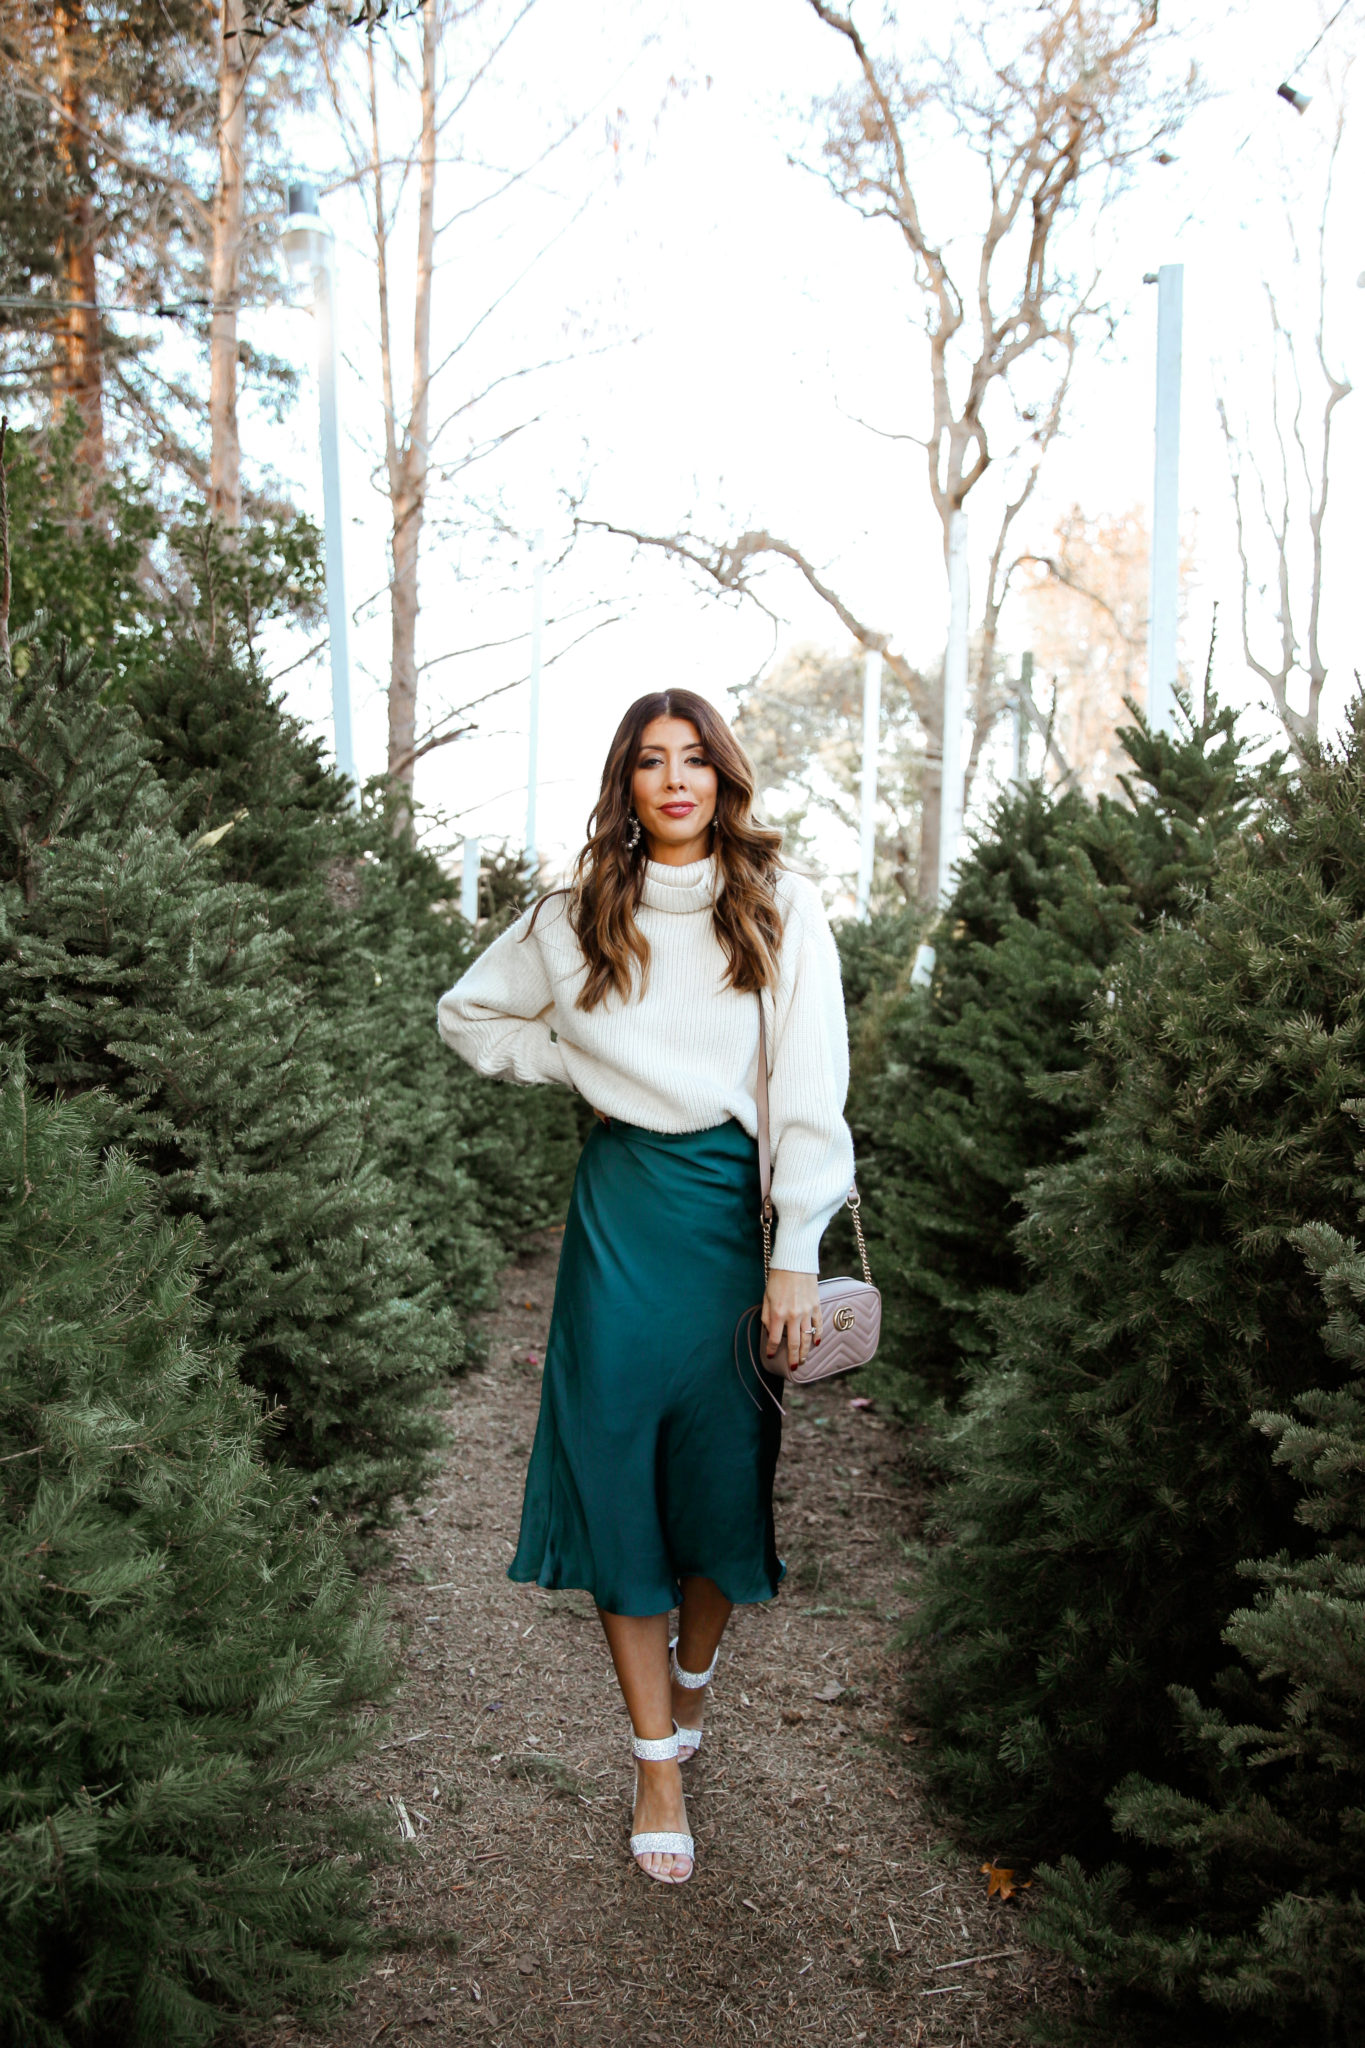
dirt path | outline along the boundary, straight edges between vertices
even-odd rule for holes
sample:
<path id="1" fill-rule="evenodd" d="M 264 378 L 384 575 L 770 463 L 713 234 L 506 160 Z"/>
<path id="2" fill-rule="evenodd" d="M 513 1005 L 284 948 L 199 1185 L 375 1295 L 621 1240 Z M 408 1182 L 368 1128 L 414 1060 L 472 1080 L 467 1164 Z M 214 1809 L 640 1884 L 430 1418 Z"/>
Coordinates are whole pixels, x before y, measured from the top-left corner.
<path id="1" fill-rule="evenodd" d="M 1059 1996 L 1057 1977 L 1022 1942 L 1018 1911 L 987 1900 L 980 1855 L 967 1860 L 941 1835 L 918 1792 L 889 1643 L 910 1599 L 906 1545 L 918 1503 L 902 1482 L 892 1425 L 849 1404 L 857 1383 L 838 1380 L 794 1398 L 778 1480 L 778 1533 L 789 1576 L 771 1608 L 738 1610 L 723 1648 L 702 1753 L 684 1772 L 699 1863 L 691 1883 L 676 1889 L 648 1881 L 628 1859 L 628 1726 L 588 1597 L 509 1585 L 504 1573 L 516 1536 L 525 1461 L 534 1428 L 542 1357 L 561 1233 L 543 1232 L 506 1276 L 503 1307 L 489 1319 L 490 1366 L 457 1386 L 453 1410 L 455 1441 L 444 1482 L 408 1524 L 389 1580 L 396 1617 L 410 1630 L 410 1672 L 389 1747 L 362 1768 L 355 1793 L 388 1802 L 396 1833 L 406 1817 L 416 1837 L 379 1880 L 375 1912 L 395 1941 L 327 2038 L 328 2048 L 464 2042 L 686 2048 L 757 2039 L 770 2048 L 829 2043 L 1016 2044 L 1024 2007 Z M 263 2039 L 317 2044 L 321 2038 L 284 2025 Z"/>

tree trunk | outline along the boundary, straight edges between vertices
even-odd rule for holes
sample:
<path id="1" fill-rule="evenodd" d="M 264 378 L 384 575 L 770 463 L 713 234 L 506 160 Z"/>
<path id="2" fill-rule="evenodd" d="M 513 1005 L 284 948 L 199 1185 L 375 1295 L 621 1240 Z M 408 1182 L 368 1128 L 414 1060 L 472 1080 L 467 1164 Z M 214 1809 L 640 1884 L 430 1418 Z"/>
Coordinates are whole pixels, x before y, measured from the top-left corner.
<path id="1" fill-rule="evenodd" d="M 418 688 L 417 647 L 419 561 L 429 465 L 428 438 L 437 110 L 436 76 L 439 36 L 438 0 L 423 0 L 423 55 L 419 159 L 420 187 L 414 309 L 411 409 L 401 449 L 396 434 L 390 434 L 390 488 L 392 524 L 391 621 L 391 672 L 388 703 L 388 768 L 391 779 L 406 791 L 412 788 L 415 764 Z M 376 183 L 379 160 L 376 134 Z"/>
<path id="2" fill-rule="evenodd" d="M 54 412 L 60 421 L 69 403 L 75 403 L 83 424 L 77 459 L 85 472 L 79 497 L 82 516 L 92 513 L 96 487 L 104 472 L 102 332 L 97 303 L 96 238 L 84 70 L 90 34 L 82 0 L 55 0 L 54 23 L 62 114 L 58 135 L 58 150 L 70 185 L 63 253 L 63 275 L 68 303 L 55 329 L 57 352 L 53 378 Z"/>
<path id="3" fill-rule="evenodd" d="M 219 0 L 218 132 L 219 176 L 213 216 L 210 412 L 211 450 L 209 509 L 225 525 L 236 527 L 241 519 L 240 443 L 237 414 L 239 279 L 243 217 L 247 119 L 247 64 L 242 0 Z"/>

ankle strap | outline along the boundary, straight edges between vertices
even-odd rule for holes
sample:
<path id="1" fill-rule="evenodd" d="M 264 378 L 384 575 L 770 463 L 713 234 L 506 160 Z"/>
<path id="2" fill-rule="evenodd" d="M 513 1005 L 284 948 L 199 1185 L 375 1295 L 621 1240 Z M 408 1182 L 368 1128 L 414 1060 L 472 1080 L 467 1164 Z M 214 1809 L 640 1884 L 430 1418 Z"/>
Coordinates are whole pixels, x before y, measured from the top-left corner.
<path id="1" fill-rule="evenodd" d="M 679 1740 L 676 1730 L 670 1737 L 654 1740 L 642 1738 L 632 1732 L 632 1751 L 636 1758 L 649 1761 L 677 1759 Z"/>
<path id="2" fill-rule="evenodd" d="M 673 1677 L 676 1683 L 688 1690 L 700 1690 L 710 1683 L 718 1660 L 718 1649 L 705 1672 L 698 1674 L 686 1671 L 679 1665 L 675 1649 L 673 1649 L 671 1659 Z"/>

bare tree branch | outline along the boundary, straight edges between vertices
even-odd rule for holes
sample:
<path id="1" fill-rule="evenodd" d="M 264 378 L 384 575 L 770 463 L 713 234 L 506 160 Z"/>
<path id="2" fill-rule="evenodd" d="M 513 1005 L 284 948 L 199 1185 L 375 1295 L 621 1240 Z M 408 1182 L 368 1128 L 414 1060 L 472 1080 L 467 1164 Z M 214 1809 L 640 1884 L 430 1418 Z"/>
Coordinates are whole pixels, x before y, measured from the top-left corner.
<path id="1" fill-rule="evenodd" d="M 919 673 L 890 646 L 890 636 L 861 621 L 804 554 L 793 545 L 761 530 L 743 533 L 732 543 L 708 543 L 693 535 L 657 536 L 607 521 L 579 518 L 574 521 L 577 528 L 601 530 L 632 541 L 639 547 L 657 548 L 695 567 L 722 591 L 754 600 L 771 617 L 771 611 L 753 591 L 748 571 L 755 559 L 772 554 L 791 563 L 864 649 L 880 653 L 893 673 L 910 688 L 919 684 Z"/>
<path id="2" fill-rule="evenodd" d="M 1317 218 L 1313 356 L 1324 389 L 1315 437 L 1306 419 L 1308 401 L 1296 335 L 1271 284 L 1264 285 L 1272 345 L 1269 416 L 1278 472 L 1273 493 L 1270 477 L 1232 421 L 1224 395 L 1217 396 L 1217 412 L 1229 462 L 1241 587 L 1239 620 L 1244 659 L 1266 687 L 1275 711 L 1292 741 L 1311 739 L 1318 733 L 1321 697 L 1327 675 L 1320 639 L 1324 568 L 1323 536 L 1329 499 L 1332 436 L 1336 409 L 1353 390 L 1348 379 L 1331 368 L 1325 339 L 1326 245 L 1336 165 L 1344 131 L 1344 110 L 1339 107 Z M 1279 646 L 1274 665 L 1255 651 L 1251 614 L 1253 594 L 1264 594 L 1254 575 L 1246 498 L 1253 494 L 1263 535 L 1269 539 L 1273 562 L 1274 616 Z M 1293 540 L 1301 521 L 1308 533 L 1309 557 L 1306 583 L 1307 647 L 1301 648 L 1295 622 L 1297 608 Z M 1296 672 L 1306 679 L 1307 708 L 1301 712 L 1290 702 L 1289 689 Z M 1287 420 L 1283 380 L 1287 380 L 1292 403 Z M 1296 257 L 1298 253 L 1292 214 L 1287 222 Z M 1291 484 L 1291 468 L 1302 485 Z"/>
<path id="3" fill-rule="evenodd" d="M 1111 197 L 1138 153 L 1172 128 L 1192 87 L 1162 95 L 1149 85 L 1143 66 L 1157 20 L 1152 0 L 1130 0 L 1098 14 L 1079 0 L 1043 0 L 1023 17 L 995 9 L 974 33 L 958 28 L 946 52 L 924 49 L 909 61 L 874 48 L 845 1 L 807 0 L 812 12 L 846 46 L 853 82 L 825 99 L 821 173 L 830 191 L 861 220 L 890 223 L 909 262 L 927 344 L 928 430 L 924 437 L 870 427 L 881 439 L 909 441 L 923 449 L 926 484 L 941 525 L 946 559 L 950 524 L 993 465 L 1005 472 L 975 653 L 967 775 L 974 774 L 1005 699 L 997 673 L 999 624 L 1015 565 L 1008 551 L 1060 424 L 1083 326 L 1102 315 L 1096 274 L 1071 275 L 1058 258 L 1059 233 L 1087 180 L 1101 183 L 1095 211 Z M 687 532 L 662 535 L 585 519 L 638 545 L 666 550 L 724 595 L 758 599 L 750 575 L 765 554 L 788 560 L 862 648 L 877 651 L 916 694 L 928 768 L 920 808 L 919 885 L 927 900 L 936 890 L 944 718 L 943 685 L 920 677 L 799 547 L 762 528 L 720 545 Z M 936 237 L 925 208 L 944 180 L 944 163 L 926 141 L 936 124 L 984 181 L 977 231 L 964 235 L 956 206 L 951 241 Z M 997 399 L 1010 395 L 1026 441 L 1003 461 L 993 442 Z M 1036 396 L 1028 404 L 1018 392 L 1025 364 Z"/>
<path id="4" fill-rule="evenodd" d="M 473 722 L 450 731 L 443 730 L 451 720 L 461 717 L 464 713 L 529 682 L 529 673 L 498 685 L 465 704 L 455 708 L 433 723 L 421 740 L 414 743 L 410 756 L 402 760 L 398 769 L 391 768 L 390 773 L 400 773 L 411 768 L 428 754 L 477 729 L 477 723 Z M 542 667 L 551 667 L 593 634 L 618 621 L 615 617 L 598 621 L 546 660 Z"/>

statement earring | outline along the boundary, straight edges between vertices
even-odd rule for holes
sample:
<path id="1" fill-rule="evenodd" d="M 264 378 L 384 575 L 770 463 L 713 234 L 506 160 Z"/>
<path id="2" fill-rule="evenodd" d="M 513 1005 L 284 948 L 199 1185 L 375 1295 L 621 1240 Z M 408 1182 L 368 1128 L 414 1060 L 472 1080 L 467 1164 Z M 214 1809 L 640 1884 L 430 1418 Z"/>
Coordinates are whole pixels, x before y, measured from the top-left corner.
<path id="1" fill-rule="evenodd" d="M 625 837 L 625 844 L 628 851 L 632 852 L 638 847 L 641 836 L 641 825 L 637 814 L 632 810 L 629 814 L 629 821 Z"/>

